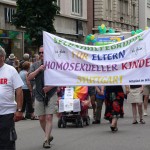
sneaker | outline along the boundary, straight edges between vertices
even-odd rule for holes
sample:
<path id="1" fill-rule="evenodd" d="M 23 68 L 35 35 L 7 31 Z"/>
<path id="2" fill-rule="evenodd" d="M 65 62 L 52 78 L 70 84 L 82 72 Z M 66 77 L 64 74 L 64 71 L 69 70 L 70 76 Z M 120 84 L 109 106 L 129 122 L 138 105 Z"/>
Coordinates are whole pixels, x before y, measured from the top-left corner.
<path id="1" fill-rule="evenodd" d="M 43 148 L 50 148 L 50 145 L 48 141 L 46 141 L 48 140 L 44 141 L 43 146 Z"/>
<path id="2" fill-rule="evenodd" d="M 50 145 L 51 141 L 55 138 L 53 136 L 50 136 L 48 141 Z"/>
<path id="3" fill-rule="evenodd" d="M 143 116 L 144 114 L 144 116 L 148 116 L 147 113 L 148 112 L 144 112 Z"/>
<path id="4" fill-rule="evenodd" d="M 142 124 L 145 124 L 145 121 L 142 119 L 141 118 L 139 122 Z"/>

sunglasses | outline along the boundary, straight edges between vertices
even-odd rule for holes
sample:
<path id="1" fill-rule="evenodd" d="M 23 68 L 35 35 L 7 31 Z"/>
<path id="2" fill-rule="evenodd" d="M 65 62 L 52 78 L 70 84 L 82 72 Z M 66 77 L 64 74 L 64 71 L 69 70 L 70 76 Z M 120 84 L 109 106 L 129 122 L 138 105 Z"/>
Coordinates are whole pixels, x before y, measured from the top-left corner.
<path id="1" fill-rule="evenodd" d="M 39 52 L 39 54 L 43 54 L 43 52 Z"/>

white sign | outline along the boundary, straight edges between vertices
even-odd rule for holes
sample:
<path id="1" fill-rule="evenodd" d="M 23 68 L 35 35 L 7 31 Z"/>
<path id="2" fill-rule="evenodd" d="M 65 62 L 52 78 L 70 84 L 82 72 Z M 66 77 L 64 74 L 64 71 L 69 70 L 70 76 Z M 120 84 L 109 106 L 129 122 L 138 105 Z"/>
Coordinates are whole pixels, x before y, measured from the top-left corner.
<path id="1" fill-rule="evenodd" d="M 65 112 L 69 111 L 73 111 L 73 99 L 64 99 L 64 111 L 67 111 Z"/>
<path id="2" fill-rule="evenodd" d="M 74 89 L 72 88 L 65 88 L 64 97 L 64 99 L 73 99 L 74 91 Z"/>
<path id="3" fill-rule="evenodd" d="M 80 100 L 78 99 L 74 99 L 73 108 L 73 112 L 80 112 L 81 110 Z"/>
<path id="4" fill-rule="evenodd" d="M 76 112 L 80 112 L 81 110 L 80 100 L 78 99 L 63 99 L 59 100 L 59 112 L 70 112 L 71 111 Z"/>

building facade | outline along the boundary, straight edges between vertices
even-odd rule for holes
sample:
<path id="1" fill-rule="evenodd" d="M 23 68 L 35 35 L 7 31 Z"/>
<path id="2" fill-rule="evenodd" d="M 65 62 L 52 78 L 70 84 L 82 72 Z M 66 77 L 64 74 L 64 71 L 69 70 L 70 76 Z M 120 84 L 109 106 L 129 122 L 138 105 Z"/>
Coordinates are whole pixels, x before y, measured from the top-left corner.
<path id="1" fill-rule="evenodd" d="M 81 43 L 84 43 L 84 38 L 87 34 L 87 0 L 61 0 L 57 0 L 57 3 L 60 8 L 60 14 L 59 14 L 55 17 L 54 26 L 56 30 L 57 35 L 67 39 Z M 15 12 L 16 6 L 16 0 L 0 0 L 0 45 L 2 45 L 6 50 L 8 56 L 10 53 L 14 53 L 19 59 L 25 51 L 26 52 L 31 51 L 31 55 L 35 49 L 36 48 L 30 47 L 26 47 L 26 44 L 24 44 L 24 39 L 23 32 L 15 28 L 11 23 L 12 16 Z M 14 39 L 10 38 L 10 33 L 15 33 L 18 32 L 17 36 Z"/>
<path id="2" fill-rule="evenodd" d="M 97 32 L 97 27 L 102 24 L 105 24 L 106 27 L 115 29 L 118 32 L 124 31 L 128 31 L 135 30 L 139 28 L 139 16 L 138 18 L 139 9 L 138 11 L 139 5 L 139 0 L 94 0 L 94 25 L 93 32 Z M 140 0 L 142 1 L 144 0 Z"/>
<path id="3" fill-rule="evenodd" d="M 139 0 L 139 28 L 143 29 L 144 31 L 145 27 L 148 27 L 146 26 L 150 27 L 150 0 Z"/>
<path id="4" fill-rule="evenodd" d="M 0 45 L 4 47 L 6 51 L 7 55 L 7 57 L 10 53 L 14 53 L 19 59 L 21 55 L 22 57 L 23 51 L 23 32 L 20 30 L 16 29 L 16 27 L 15 26 L 11 24 L 12 19 L 12 15 L 15 13 L 16 7 L 16 3 L 15 1 L 5 0 L 0 0 Z"/>
<path id="5" fill-rule="evenodd" d="M 85 42 L 84 41 L 84 38 L 87 34 L 87 0 L 68 0 L 57 0 L 58 6 L 60 6 L 60 14 L 55 17 L 55 21 L 54 24 L 57 34 L 58 35 L 67 39 L 81 43 Z"/>

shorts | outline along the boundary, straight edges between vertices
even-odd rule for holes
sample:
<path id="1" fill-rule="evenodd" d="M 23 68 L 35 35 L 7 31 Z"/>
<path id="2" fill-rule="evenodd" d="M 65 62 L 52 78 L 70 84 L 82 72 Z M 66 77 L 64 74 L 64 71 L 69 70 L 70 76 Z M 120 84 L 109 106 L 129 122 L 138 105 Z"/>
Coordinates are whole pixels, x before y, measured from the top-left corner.
<path id="1" fill-rule="evenodd" d="M 14 119 L 14 114 L 8 114 L 4 115 L 0 115 L 0 150 L 13 150 L 17 149 L 15 147 L 15 142 L 17 138 L 16 131 L 15 132 L 14 122 L 13 117 Z"/>
<path id="2" fill-rule="evenodd" d="M 150 93 L 150 85 L 145 85 L 143 91 L 143 95 L 144 95 L 148 96 Z"/>
<path id="3" fill-rule="evenodd" d="M 53 114 L 56 112 L 57 100 L 57 93 L 55 93 L 50 99 L 48 102 L 48 105 L 46 106 L 44 106 L 44 102 L 40 101 L 38 101 L 35 97 L 35 115 L 40 116 L 44 115 Z"/>

